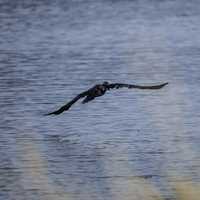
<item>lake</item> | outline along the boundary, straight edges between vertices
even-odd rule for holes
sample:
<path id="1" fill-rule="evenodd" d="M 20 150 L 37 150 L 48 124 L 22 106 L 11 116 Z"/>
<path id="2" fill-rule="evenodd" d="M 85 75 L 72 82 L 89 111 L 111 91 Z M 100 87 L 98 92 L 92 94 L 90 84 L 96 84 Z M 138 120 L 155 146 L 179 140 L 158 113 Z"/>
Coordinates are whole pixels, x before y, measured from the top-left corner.
<path id="1" fill-rule="evenodd" d="M 55 200 L 67 199 L 72 200 L 100 200 L 153 199 L 156 195 L 161 196 L 165 199 L 175 199 L 175 191 L 174 186 L 180 181 L 200 183 L 200 116 L 199 112 L 200 94 L 199 86 L 200 82 L 200 25 L 200 11 L 199 0 L 164 0 L 103 0 L 99 1 L 85 0 L 65 0 L 12 1 L 0 0 L 0 105 L 1 109 L 0 128 L 0 200 L 36 200 L 40 199 Z M 103 96 L 87 104 L 76 103 L 69 111 L 57 116 L 44 116 L 44 114 L 55 110 L 81 92 L 104 81 L 139 84 L 144 85 L 170 82 L 167 86 L 159 90 L 133 90 L 123 89 L 110 91 Z"/>

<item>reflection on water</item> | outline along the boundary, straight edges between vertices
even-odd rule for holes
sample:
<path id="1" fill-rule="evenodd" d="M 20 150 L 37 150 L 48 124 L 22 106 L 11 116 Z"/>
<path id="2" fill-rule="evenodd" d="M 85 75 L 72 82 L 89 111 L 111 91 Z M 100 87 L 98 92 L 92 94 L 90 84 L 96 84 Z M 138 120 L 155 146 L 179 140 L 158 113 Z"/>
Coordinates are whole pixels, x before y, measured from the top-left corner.
<path id="1" fill-rule="evenodd" d="M 197 0 L 187 1 L 157 1 L 103 1 L 99 2 L 87 1 L 35 1 L 0 1 L 0 103 L 1 111 L 0 128 L 1 132 L 0 139 L 0 199 L 123 199 L 153 199 L 172 198 L 176 193 L 181 195 L 183 187 L 176 184 L 175 177 L 188 182 L 198 183 L 200 179 L 199 134 L 199 115 L 198 110 L 200 98 L 199 89 L 199 59 L 200 47 L 199 9 Z M 67 112 L 62 115 L 54 117 L 43 117 L 44 114 L 57 108 L 80 92 L 105 80 L 116 82 L 122 82 L 142 84 L 153 84 L 169 81 L 168 86 L 158 91 L 123 90 L 112 91 L 88 104 L 76 104 Z M 194 195 L 193 187 L 188 186 L 191 190 Z"/>

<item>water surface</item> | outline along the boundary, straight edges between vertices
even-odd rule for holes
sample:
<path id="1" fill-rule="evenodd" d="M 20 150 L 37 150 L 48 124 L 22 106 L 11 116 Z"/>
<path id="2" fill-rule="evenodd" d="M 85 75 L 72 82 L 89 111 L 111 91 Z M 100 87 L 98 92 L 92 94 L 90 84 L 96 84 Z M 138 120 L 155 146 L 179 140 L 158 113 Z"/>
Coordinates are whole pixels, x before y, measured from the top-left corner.
<path id="1" fill-rule="evenodd" d="M 144 192 L 142 188 L 150 188 L 151 192 L 145 194 L 150 198 L 153 192 L 158 193 L 166 198 L 173 198 L 173 189 L 174 177 L 198 183 L 200 179 L 200 156 L 199 140 L 200 119 L 199 110 L 200 94 L 199 90 L 200 34 L 200 9 L 198 0 L 185 1 L 180 0 L 124 1 L 120 0 L 112 1 L 85 1 L 77 0 L 61 1 L 11 1 L 1 0 L 0 7 L 0 103 L 1 110 L 0 133 L 0 199 L 42 199 L 89 199 L 103 200 L 118 199 L 140 199 Z M 77 103 L 67 112 L 55 117 L 44 117 L 43 114 L 54 110 L 84 90 L 105 80 L 113 82 L 119 82 L 143 84 L 155 84 L 168 81 L 169 85 L 158 91 L 123 90 L 112 91 L 88 104 Z"/>

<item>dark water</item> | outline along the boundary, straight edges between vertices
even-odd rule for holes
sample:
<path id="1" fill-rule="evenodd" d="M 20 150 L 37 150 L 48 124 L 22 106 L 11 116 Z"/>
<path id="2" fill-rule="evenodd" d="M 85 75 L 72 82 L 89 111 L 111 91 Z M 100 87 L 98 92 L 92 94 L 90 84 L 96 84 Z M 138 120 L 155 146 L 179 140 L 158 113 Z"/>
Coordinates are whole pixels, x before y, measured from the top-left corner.
<path id="1" fill-rule="evenodd" d="M 38 1 L 0 0 L 0 108 L 1 112 L 0 125 L 0 199 L 5 200 L 71 199 L 90 200 L 147 199 L 151 198 L 153 192 L 147 192 L 147 188 L 166 198 L 173 198 L 173 188 L 174 178 L 195 182 L 200 182 L 200 148 L 199 144 L 200 116 L 199 112 L 200 94 L 199 86 L 200 82 L 200 25 L 200 8 L 198 0 L 165 0 L 137 0 L 133 1 L 123 0 L 82 1 L 78 0 Z M 55 117 L 44 117 L 43 114 L 53 110 L 72 98 L 81 91 L 105 80 L 116 82 L 147 84 L 169 82 L 168 86 L 158 91 L 120 90 L 111 92 L 89 104 L 83 104 L 77 103 L 70 111 Z"/>

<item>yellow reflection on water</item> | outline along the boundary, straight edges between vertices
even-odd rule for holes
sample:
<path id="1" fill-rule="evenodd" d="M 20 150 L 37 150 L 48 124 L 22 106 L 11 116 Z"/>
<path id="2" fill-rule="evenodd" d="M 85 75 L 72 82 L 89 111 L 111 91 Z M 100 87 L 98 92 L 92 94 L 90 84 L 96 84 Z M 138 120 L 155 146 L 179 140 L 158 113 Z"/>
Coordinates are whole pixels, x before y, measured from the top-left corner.
<path id="1" fill-rule="evenodd" d="M 110 188 L 112 195 L 112 199 L 119 200 L 164 200 L 160 191 L 151 183 L 143 178 L 139 178 L 135 176 L 127 176 L 126 178 L 122 176 L 117 176 L 121 172 L 129 175 L 134 173 L 130 168 L 126 154 L 121 155 L 118 153 L 122 150 L 117 149 L 113 155 L 113 157 L 108 159 L 109 160 L 104 160 L 104 169 L 108 176 L 113 177 L 106 181 Z M 47 164 L 41 155 L 36 144 L 30 140 L 22 141 L 21 143 L 19 139 L 18 143 L 18 147 L 21 153 L 20 157 L 21 163 L 21 167 L 23 170 L 23 178 L 20 184 L 22 184 L 26 191 L 32 190 L 30 191 L 36 190 L 39 192 L 41 200 L 70 200 L 74 199 L 71 195 L 65 192 L 63 188 L 57 185 L 49 178 L 48 173 L 48 168 Z M 178 181 L 172 181 L 177 183 L 172 186 L 175 190 L 175 199 L 180 200 L 199 200 L 200 194 L 200 186 L 196 184 L 190 182 Z M 119 158 L 124 161 L 119 164 L 118 160 Z M 83 200 L 86 199 L 87 195 L 83 195 Z"/>
<path id="2" fill-rule="evenodd" d="M 176 196 L 178 200 L 199 200 L 200 198 L 200 185 L 189 182 L 182 182 L 180 183 L 175 185 Z"/>
<path id="3" fill-rule="evenodd" d="M 20 166 L 23 171 L 22 177 L 20 183 L 26 191 L 34 192 L 35 191 L 38 195 L 39 193 L 40 200 L 70 200 L 72 199 L 70 195 L 64 191 L 64 189 L 57 185 L 49 178 L 48 173 L 48 167 L 46 161 L 42 157 L 38 147 L 31 139 L 21 140 L 19 139 L 17 142 L 17 146 L 20 153 Z M 30 194 L 26 194 L 28 195 L 27 200 L 31 194 Z"/>

